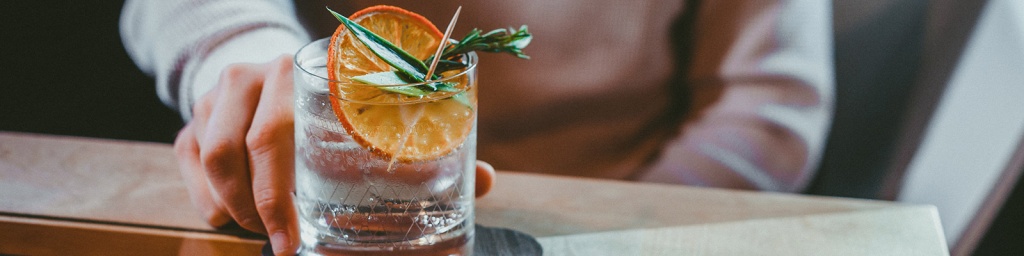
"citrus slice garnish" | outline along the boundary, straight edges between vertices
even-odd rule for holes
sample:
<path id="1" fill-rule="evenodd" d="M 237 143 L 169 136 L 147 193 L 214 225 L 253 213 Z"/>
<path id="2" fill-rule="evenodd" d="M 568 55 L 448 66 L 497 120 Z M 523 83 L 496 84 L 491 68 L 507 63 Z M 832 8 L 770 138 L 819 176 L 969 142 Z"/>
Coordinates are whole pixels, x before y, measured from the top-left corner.
<path id="1" fill-rule="evenodd" d="M 331 81 L 338 81 L 331 84 L 331 104 L 340 122 L 357 143 L 385 159 L 412 162 L 432 160 L 448 155 L 462 144 L 472 130 L 476 113 L 474 109 L 452 98 L 457 92 L 437 92 L 424 96 L 412 96 L 385 90 L 377 86 L 359 83 L 351 78 L 395 70 L 392 66 L 380 58 L 350 33 L 344 25 L 340 25 L 332 36 L 328 52 L 328 76 Z M 442 33 L 425 18 L 417 14 L 397 7 L 380 5 L 367 8 L 354 13 L 349 19 L 405 51 L 419 60 L 424 60 L 434 53 L 442 39 Z M 465 91 L 465 96 L 472 102 L 476 102 L 476 94 L 469 78 L 465 74 L 446 81 L 456 83 L 455 88 Z M 441 74 L 442 77 L 450 77 L 464 70 L 453 70 Z"/>

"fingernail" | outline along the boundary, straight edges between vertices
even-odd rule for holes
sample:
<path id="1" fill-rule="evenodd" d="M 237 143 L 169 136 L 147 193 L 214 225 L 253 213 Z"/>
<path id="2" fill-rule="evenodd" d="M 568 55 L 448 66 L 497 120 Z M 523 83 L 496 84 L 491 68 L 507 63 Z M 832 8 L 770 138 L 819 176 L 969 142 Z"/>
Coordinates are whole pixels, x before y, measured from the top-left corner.
<path id="1" fill-rule="evenodd" d="M 287 248 L 291 248 L 291 242 L 287 235 L 283 232 L 276 232 L 270 237 L 274 253 L 279 255 L 282 253 L 286 252 Z"/>

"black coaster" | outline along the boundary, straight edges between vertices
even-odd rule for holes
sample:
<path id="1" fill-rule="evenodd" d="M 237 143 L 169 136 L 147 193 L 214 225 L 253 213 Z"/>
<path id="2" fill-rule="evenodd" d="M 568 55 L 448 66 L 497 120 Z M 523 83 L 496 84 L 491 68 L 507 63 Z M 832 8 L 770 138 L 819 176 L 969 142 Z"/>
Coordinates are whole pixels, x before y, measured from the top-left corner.
<path id="1" fill-rule="evenodd" d="M 475 227 L 475 240 L 473 254 L 475 256 L 539 256 L 544 254 L 542 248 L 535 238 L 527 234 L 517 231 L 505 228 L 488 227 L 477 225 Z"/>
<path id="2" fill-rule="evenodd" d="M 539 256 L 544 254 L 542 248 L 535 238 L 527 234 L 517 231 L 505 228 L 496 228 L 477 225 L 475 227 L 475 237 L 473 253 L 474 256 Z M 273 256 L 273 252 L 269 241 L 262 247 L 262 255 L 267 256 Z"/>

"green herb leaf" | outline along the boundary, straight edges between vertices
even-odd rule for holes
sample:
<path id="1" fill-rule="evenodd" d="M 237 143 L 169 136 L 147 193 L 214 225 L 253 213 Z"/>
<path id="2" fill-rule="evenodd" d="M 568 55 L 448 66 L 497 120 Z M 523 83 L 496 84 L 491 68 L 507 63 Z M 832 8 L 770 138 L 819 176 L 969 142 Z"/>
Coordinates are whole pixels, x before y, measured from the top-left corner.
<path id="1" fill-rule="evenodd" d="M 532 41 L 532 36 L 528 31 L 527 25 L 523 25 L 517 30 L 512 28 L 504 29 L 496 29 L 484 34 L 478 29 L 473 29 L 464 37 L 455 44 L 448 46 L 443 52 L 436 72 L 439 73 L 447 71 L 466 67 L 466 64 L 460 61 L 463 54 L 474 51 L 503 53 L 509 53 L 524 59 L 530 59 L 522 50 Z M 429 63 L 433 60 L 433 56 L 423 62 Z"/>
<path id="2" fill-rule="evenodd" d="M 451 97 L 453 98 L 452 99 L 472 109 L 473 107 L 472 103 L 469 100 L 465 92 L 461 92 Z"/>
<path id="3" fill-rule="evenodd" d="M 395 85 L 408 83 L 404 78 L 394 71 L 373 73 L 359 76 L 351 77 L 352 80 L 363 83 L 373 85 Z M 397 93 L 409 96 L 417 97 L 421 97 L 430 93 L 428 92 L 416 87 L 406 86 L 386 86 L 377 88 L 388 92 Z"/>
<path id="4" fill-rule="evenodd" d="M 522 49 L 529 45 L 532 40 L 532 36 L 528 31 L 527 25 L 523 25 L 517 30 L 512 28 L 504 29 L 496 29 L 481 35 L 481 30 L 474 29 L 455 45 L 446 49 L 442 55 L 442 59 L 450 60 L 454 57 L 472 51 L 495 52 L 503 52 L 510 53 L 520 58 L 529 59 L 529 56 L 523 53 Z"/>
<path id="5" fill-rule="evenodd" d="M 403 76 L 395 71 L 386 71 L 351 77 L 352 80 L 362 83 L 373 85 L 392 85 L 408 83 Z M 473 108 L 465 92 L 460 92 L 455 82 L 438 82 L 432 84 L 436 86 L 434 91 L 455 92 L 459 92 L 450 98 L 470 108 Z M 383 86 L 378 88 L 388 92 L 401 94 L 414 97 L 422 97 L 432 93 L 418 87 L 406 86 Z"/>
<path id="6" fill-rule="evenodd" d="M 358 24 L 339 14 L 328 8 L 329 11 L 349 30 L 352 35 L 366 46 L 376 55 L 393 67 L 417 82 L 423 82 L 425 78 L 428 68 L 424 63 L 405 51 Z"/>

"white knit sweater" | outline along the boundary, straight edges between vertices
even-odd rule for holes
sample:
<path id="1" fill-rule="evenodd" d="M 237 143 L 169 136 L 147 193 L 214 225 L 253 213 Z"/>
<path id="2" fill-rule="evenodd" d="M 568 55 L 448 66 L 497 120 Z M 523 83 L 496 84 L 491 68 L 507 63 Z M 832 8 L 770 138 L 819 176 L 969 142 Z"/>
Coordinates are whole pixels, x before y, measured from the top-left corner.
<path id="1" fill-rule="evenodd" d="M 696 11 L 692 58 L 695 65 L 686 72 L 673 72 L 672 25 L 688 7 L 675 0 L 628 1 L 522 0 L 518 1 L 389 1 L 422 14 L 438 24 L 445 24 L 457 5 L 465 6 L 454 36 L 459 37 L 472 27 L 487 29 L 528 24 L 536 39 L 525 51 L 534 58 L 525 61 L 503 56 L 482 55 L 480 78 L 479 158 L 490 162 L 500 169 L 594 177 L 767 190 L 798 191 L 805 186 L 819 162 L 833 103 L 833 75 L 830 2 L 816 0 L 704 1 Z M 124 8 L 121 29 L 126 49 L 141 69 L 156 77 L 159 95 L 165 103 L 178 109 L 186 120 L 190 118 L 192 102 L 214 86 L 221 68 L 233 62 L 264 62 L 282 54 L 294 53 L 315 31 L 330 31 L 339 24 L 300 24 L 294 4 L 307 5 L 318 1 L 252 0 L 128 0 Z M 676 99 L 669 88 L 683 86 L 694 94 L 694 106 L 683 112 L 670 107 Z M 375 1 L 330 1 L 331 8 L 348 14 Z M 685 84 L 670 84 L 674 77 L 683 79 Z"/>

